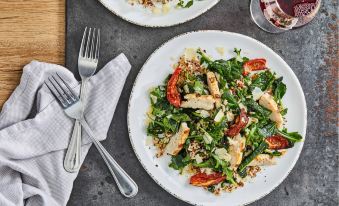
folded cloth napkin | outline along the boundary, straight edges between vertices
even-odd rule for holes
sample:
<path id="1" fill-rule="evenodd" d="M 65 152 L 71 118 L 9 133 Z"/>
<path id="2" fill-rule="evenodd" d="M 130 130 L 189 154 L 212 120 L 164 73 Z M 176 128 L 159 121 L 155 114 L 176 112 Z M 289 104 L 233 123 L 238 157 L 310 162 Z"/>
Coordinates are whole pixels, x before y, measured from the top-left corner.
<path id="1" fill-rule="evenodd" d="M 24 67 L 20 83 L 3 107 L 0 116 L 0 206 L 11 206 L 30 205 L 35 206 L 46 205 L 50 206 L 57 205 L 66 205 L 70 195 L 77 173 L 67 173 L 63 167 L 63 161 L 73 128 L 74 120 L 67 117 L 44 83 L 45 79 L 51 74 L 57 72 L 78 92 L 80 87 L 72 73 L 63 67 L 56 65 L 34 61 Z M 108 63 L 105 67 L 89 80 L 88 89 L 88 99 L 84 112 L 85 118 L 99 140 L 105 140 L 115 109 L 127 76 L 131 67 L 125 55 L 121 54 Z M 91 146 L 91 141 L 85 132 L 83 132 L 82 147 L 82 162 Z M 32 110 L 36 112 L 32 116 Z"/>

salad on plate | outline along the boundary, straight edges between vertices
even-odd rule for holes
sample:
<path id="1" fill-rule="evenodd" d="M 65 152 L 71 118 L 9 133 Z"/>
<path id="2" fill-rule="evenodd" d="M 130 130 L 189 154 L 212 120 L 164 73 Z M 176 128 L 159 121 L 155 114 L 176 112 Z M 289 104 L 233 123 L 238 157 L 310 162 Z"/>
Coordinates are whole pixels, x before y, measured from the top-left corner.
<path id="1" fill-rule="evenodd" d="M 165 14 L 169 12 L 172 8 L 187 8 L 191 7 L 194 3 L 194 0 L 127 0 L 129 4 L 134 5 L 141 5 L 145 8 L 147 8 L 151 10 L 154 14 Z"/>
<path id="2" fill-rule="evenodd" d="M 186 48 L 184 53 L 174 66 L 174 72 L 165 79 L 163 84 L 151 89 L 149 93 L 151 104 L 148 114 L 147 133 L 157 150 L 156 156 L 171 155 L 171 161 L 168 166 L 188 176 L 189 182 L 192 186 L 202 187 L 217 195 L 222 191 L 230 192 L 243 185 L 249 179 L 255 177 L 262 167 L 277 164 L 277 159 L 283 155 L 298 142 L 303 140 L 299 133 L 286 131 L 284 116 L 289 109 L 284 107 L 282 99 L 287 89 L 283 81 L 283 77 L 279 77 L 268 68 L 266 58 L 251 59 L 241 56 L 241 49 L 234 49 L 234 57 L 227 60 L 222 59 L 213 60 L 204 49 Z"/>

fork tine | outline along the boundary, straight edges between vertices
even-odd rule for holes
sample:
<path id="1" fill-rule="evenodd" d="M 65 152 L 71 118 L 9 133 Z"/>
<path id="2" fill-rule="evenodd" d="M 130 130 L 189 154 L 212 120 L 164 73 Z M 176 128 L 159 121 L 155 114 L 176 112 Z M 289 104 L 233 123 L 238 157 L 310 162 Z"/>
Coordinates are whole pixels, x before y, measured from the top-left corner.
<path id="1" fill-rule="evenodd" d="M 93 52 L 94 48 L 94 44 L 96 28 L 93 28 L 93 32 L 91 40 L 90 52 L 88 53 L 90 53 L 89 56 L 90 59 L 93 59 L 94 55 Z"/>
<path id="2" fill-rule="evenodd" d="M 89 46 L 90 42 L 91 34 L 92 29 L 90 28 L 89 27 L 89 32 L 87 37 L 86 48 L 84 57 L 87 58 L 89 58 Z"/>
<path id="3" fill-rule="evenodd" d="M 46 85 L 55 98 L 56 98 L 63 107 L 67 107 L 68 104 L 67 103 L 62 95 L 61 96 L 58 90 L 57 90 L 55 86 L 48 77 L 48 80 L 52 86 L 51 88 L 49 85 L 46 81 L 44 81 Z M 52 88 L 53 86 L 53 90 Z"/>
<path id="4" fill-rule="evenodd" d="M 84 56 L 84 48 L 85 44 L 84 46 L 85 42 L 86 35 L 87 29 L 87 27 L 85 27 L 85 30 L 84 30 L 81 44 L 79 54 L 79 56 Z"/>
<path id="5" fill-rule="evenodd" d="M 64 94 L 68 97 L 67 98 L 66 100 L 70 103 L 73 103 L 70 101 L 75 101 L 75 99 L 70 95 L 69 94 L 65 89 L 56 78 L 52 75 L 51 77 L 52 77 L 59 87 L 59 89 L 60 87 L 63 93 Z"/>
<path id="6" fill-rule="evenodd" d="M 97 62 L 99 58 L 100 43 L 100 29 L 98 29 L 97 34 L 96 49 L 95 53 L 95 57 L 94 57 Z"/>
<path id="7" fill-rule="evenodd" d="M 68 102 L 67 98 L 64 97 L 64 92 L 60 86 L 59 86 L 55 83 L 56 81 L 54 77 L 52 75 L 52 77 L 54 81 L 52 81 L 51 77 L 48 77 L 48 79 L 51 84 L 55 90 L 53 91 L 55 91 L 59 94 L 57 95 L 60 96 L 63 100 L 65 102 L 69 103 L 69 100 Z"/>
<path id="8" fill-rule="evenodd" d="M 75 94 L 74 90 L 70 87 L 68 83 L 64 81 L 64 80 L 56 71 L 56 73 L 59 78 L 67 88 L 70 94 L 71 94 L 71 99 L 72 97 L 75 101 L 79 100 L 78 96 Z"/>

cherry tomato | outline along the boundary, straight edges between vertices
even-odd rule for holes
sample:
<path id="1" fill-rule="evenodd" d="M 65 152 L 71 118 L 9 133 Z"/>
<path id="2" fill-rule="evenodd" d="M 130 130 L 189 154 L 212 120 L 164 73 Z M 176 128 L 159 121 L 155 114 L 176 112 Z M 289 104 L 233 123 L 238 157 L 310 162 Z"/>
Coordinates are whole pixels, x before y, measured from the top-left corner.
<path id="1" fill-rule="evenodd" d="M 178 67 L 174 72 L 168 82 L 167 87 L 167 99 L 169 102 L 171 104 L 176 107 L 179 107 L 181 104 L 180 94 L 179 93 L 176 85 L 178 81 L 180 73 L 181 73 L 181 68 Z"/>
<path id="2" fill-rule="evenodd" d="M 267 68 L 266 65 L 266 59 L 260 58 L 262 59 L 253 59 L 248 61 L 244 63 L 243 67 L 244 71 L 243 70 L 243 75 L 246 76 L 252 71 L 263 70 Z"/>
<path id="3" fill-rule="evenodd" d="M 288 140 L 282 136 L 280 135 L 275 135 L 268 137 L 264 140 L 268 143 L 269 147 L 267 148 L 277 150 L 281 149 L 285 149 L 289 147 L 290 145 Z"/>
<path id="4" fill-rule="evenodd" d="M 241 109 L 240 115 L 237 117 L 235 123 L 232 125 L 230 127 L 226 132 L 226 135 L 230 137 L 233 137 L 240 133 L 240 132 L 248 123 L 249 119 L 246 113 L 245 109 Z"/>
<path id="5" fill-rule="evenodd" d="M 222 176 L 222 173 L 207 174 L 205 173 L 200 173 L 193 175 L 190 179 L 190 184 L 194 185 L 195 186 L 207 187 L 213 185 L 217 184 L 225 180 L 227 178 L 224 176 Z"/>

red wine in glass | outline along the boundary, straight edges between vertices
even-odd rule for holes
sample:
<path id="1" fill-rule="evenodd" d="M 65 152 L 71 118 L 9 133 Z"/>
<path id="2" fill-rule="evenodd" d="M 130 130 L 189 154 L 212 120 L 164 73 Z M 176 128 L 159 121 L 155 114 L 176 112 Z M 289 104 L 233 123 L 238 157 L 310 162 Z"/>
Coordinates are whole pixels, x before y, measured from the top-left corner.
<path id="1" fill-rule="evenodd" d="M 320 8 L 321 0 L 251 0 L 251 14 L 253 19 L 258 26 L 265 30 L 270 32 L 277 33 L 281 32 L 302 26 L 310 22 L 316 15 Z M 271 25 L 267 25 L 268 21 Z"/>

